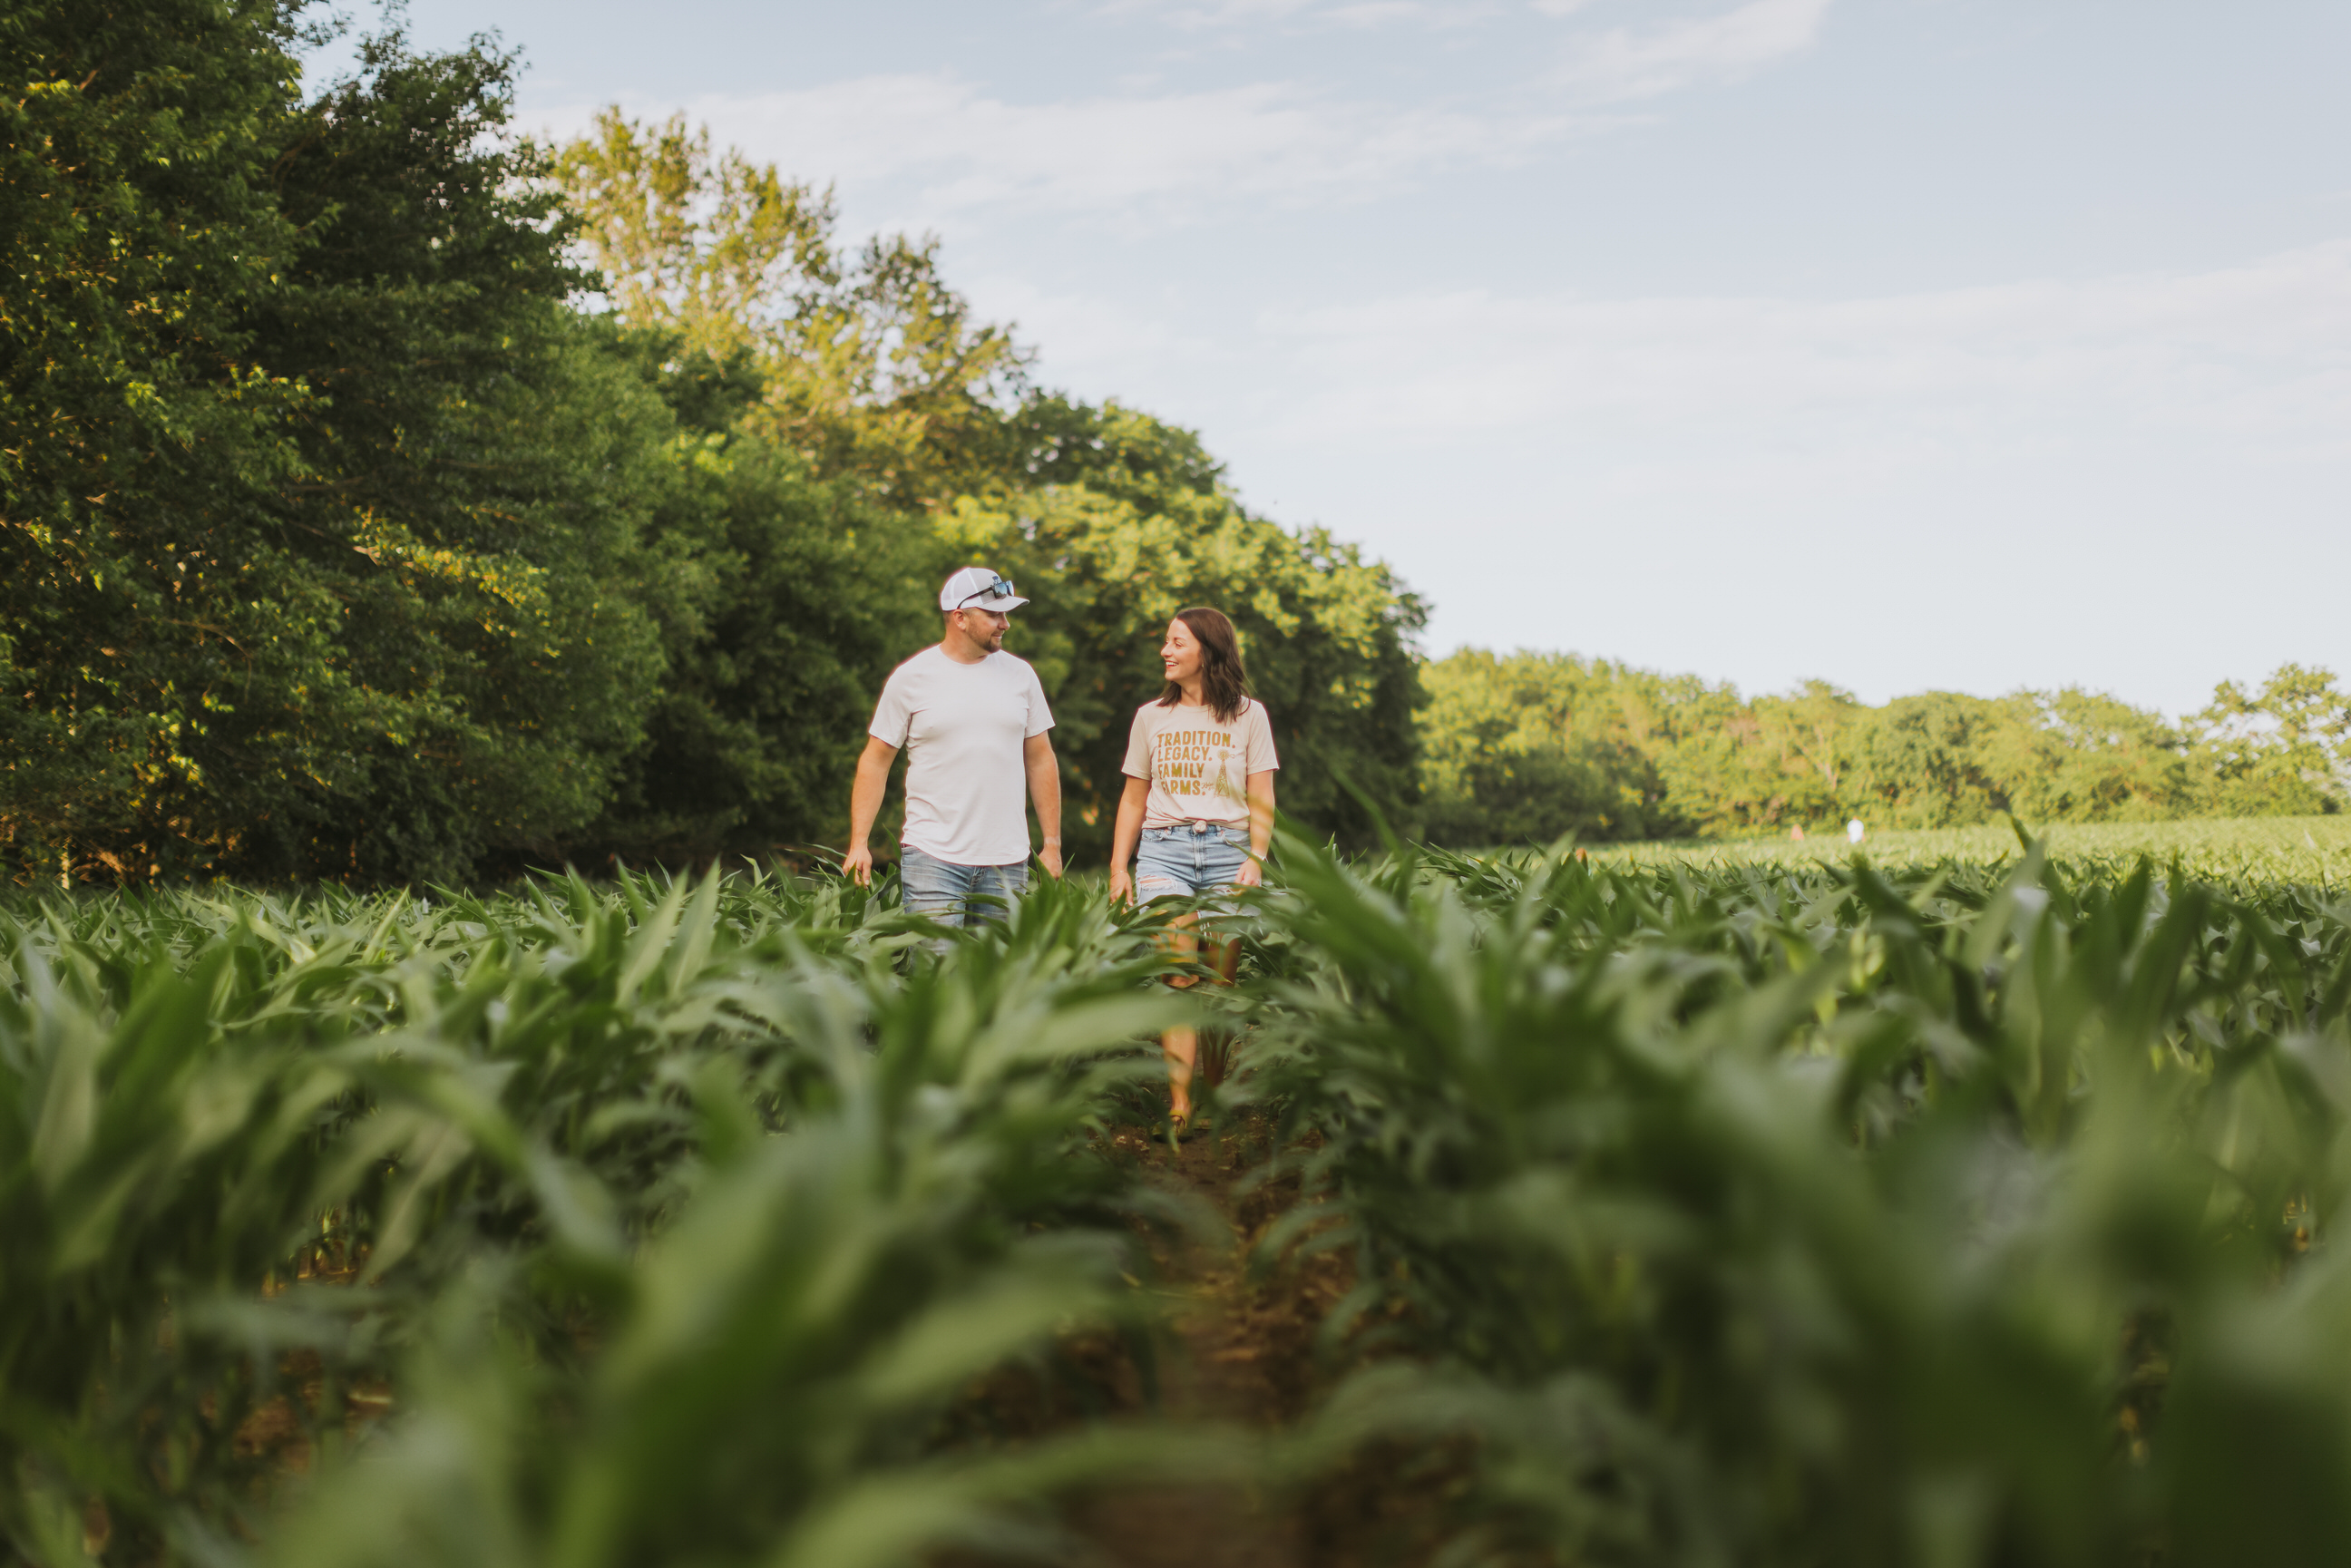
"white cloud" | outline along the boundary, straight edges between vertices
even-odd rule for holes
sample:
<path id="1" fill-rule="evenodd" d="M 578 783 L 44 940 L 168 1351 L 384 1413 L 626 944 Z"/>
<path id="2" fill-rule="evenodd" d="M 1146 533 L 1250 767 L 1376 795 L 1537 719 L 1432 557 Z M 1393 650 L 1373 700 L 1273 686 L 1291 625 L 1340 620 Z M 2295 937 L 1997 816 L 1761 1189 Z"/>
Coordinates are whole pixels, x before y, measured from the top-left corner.
<path id="1" fill-rule="evenodd" d="M 2205 273 L 2036 282 L 1844 301 L 1728 298 L 1593 299 L 1461 292 L 1324 308 L 1263 320 L 1263 332 L 1290 362 L 1286 432 L 1296 437 L 1339 439 L 1602 424 L 1684 451 L 1701 428 L 1709 440 L 1862 449 L 1913 441 L 1949 453 L 2061 442 L 2074 432 L 2131 430 L 2148 441 L 2191 440 L 2261 450 L 2351 453 L 2351 240 Z"/>
<path id="2" fill-rule="evenodd" d="M 1019 276 L 981 274 L 970 279 L 969 295 L 987 319 L 1015 323 L 1021 342 L 1044 347 L 1041 380 L 1050 386 L 1081 385 L 1102 396 L 1134 396 L 1126 382 L 1138 366 L 1150 365 L 1163 373 L 1201 373 L 1212 378 L 1228 377 L 1247 364 L 1246 343 L 1174 322 L 1166 317 L 1109 296 L 1041 287 Z"/>
<path id="3" fill-rule="evenodd" d="M 1751 0 L 1721 16 L 1583 34 L 1553 80 L 1593 107 L 1580 112 L 1392 104 L 1343 98 L 1301 81 L 1270 81 L 1192 90 L 1150 90 L 1140 81 L 1123 93 L 1046 102 L 1014 102 L 954 72 L 885 74 L 758 94 L 708 93 L 679 105 L 623 97 L 628 111 L 658 118 L 676 107 L 726 143 L 799 177 L 840 183 L 862 217 L 877 189 L 911 226 L 955 228 L 994 211 L 1060 211 L 1110 218 L 1128 227 L 1162 231 L 1249 203 L 1282 205 L 1365 200 L 1393 194 L 1457 168 L 1516 165 L 1574 137 L 1621 128 L 1626 118 L 1596 106 L 1745 76 L 1810 45 L 1833 0 Z M 1474 0 L 1137 0 L 1112 10 L 1150 10 L 1181 26 L 1467 26 L 1489 16 L 1495 7 Z M 576 103 L 541 111 L 540 125 L 559 137 L 584 130 L 594 106 Z M 1536 9 L 1564 16 L 1593 0 L 1535 0 Z"/>
<path id="4" fill-rule="evenodd" d="M 1431 4 L 1417 0 L 1362 0 L 1358 3 L 1332 5 L 1317 14 L 1344 26 L 1365 27 L 1408 24 L 1447 29 L 1469 26 L 1492 13 L 1494 7 L 1475 5 L 1450 0 Z"/>
<path id="5" fill-rule="evenodd" d="M 1734 82 L 1812 47 L 1834 0 L 1750 0 L 1728 13 L 1639 27 L 1618 27 L 1575 41 L 1559 76 L 1563 84 L 1587 99 L 1607 102 L 1652 97 L 1690 87 Z M 1580 7 L 1581 0 L 1553 1 L 1538 6 L 1558 16 Z"/>
<path id="6" fill-rule="evenodd" d="M 1288 21 L 1321 8 L 1322 0 L 1108 0 L 1095 8 L 1097 14 L 1107 16 L 1156 16 L 1179 26 L 1201 26 L 1246 25 Z"/>
<path id="7" fill-rule="evenodd" d="M 1152 14 L 1178 27 L 1195 29 L 1332 25 L 1358 29 L 1405 24 L 1447 29 L 1468 26 L 1496 14 L 1500 7 L 1488 0 L 1114 0 L 1100 8 L 1105 16 Z"/>
<path id="8" fill-rule="evenodd" d="M 1772 689 L 1823 673 L 1876 699 L 1937 685 L 1984 692 L 2080 681 L 2177 711 L 2200 703 L 2220 674 L 2351 658 L 2334 602 L 2351 559 L 2340 518 L 2351 490 L 2351 237 L 2226 267 L 1824 300 L 1738 296 L 1602 298 L 1458 291 L 1265 314 L 1223 366 L 1139 359 L 1118 382 L 1198 423 L 1250 499 L 1290 521 L 1323 520 L 1391 560 L 1438 606 L 1430 645 L 1571 646 Z"/>
<path id="9" fill-rule="evenodd" d="M 1311 201 L 1360 199 L 1387 193 L 1451 167 L 1513 162 L 1568 134 L 1578 122 L 1562 115 L 1502 118 L 1424 108 L 1402 109 L 1333 99 L 1290 84 L 1265 83 L 1228 89 L 1029 104 L 1009 102 L 951 75 L 889 75 L 756 96 L 706 96 L 684 105 L 688 119 L 709 124 L 716 139 L 800 176 L 838 181 L 849 192 L 887 184 L 914 188 L 893 201 L 922 214 L 922 223 L 1008 207 L 1110 214 L 1144 227 L 1167 226 L 1236 200 Z M 549 115 L 558 134 L 585 124 L 590 110 L 576 107 Z M 632 112 L 660 112 L 637 103 Z"/>

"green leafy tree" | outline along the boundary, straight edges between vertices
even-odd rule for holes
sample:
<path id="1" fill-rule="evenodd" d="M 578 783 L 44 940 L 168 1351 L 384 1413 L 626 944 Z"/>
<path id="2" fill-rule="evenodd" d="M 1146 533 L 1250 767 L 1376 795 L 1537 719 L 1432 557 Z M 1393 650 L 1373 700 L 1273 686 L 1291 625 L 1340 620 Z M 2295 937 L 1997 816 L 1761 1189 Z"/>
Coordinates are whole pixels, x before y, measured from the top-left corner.
<path id="1" fill-rule="evenodd" d="M 1664 806 L 1668 787 L 1656 759 L 1664 747 L 1656 725 L 1669 700 L 1660 689 L 1644 686 L 1627 666 L 1571 655 L 1520 652 L 1501 657 L 1481 650 L 1465 650 L 1430 665 L 1425 674 L 1431 699 L 1425 726 L 1426 810 L 1430 835 L 1438 841 L 1471 846 L 1552 841 L 1568 833 L 1597 841 L 1652 836 L 1671 821 Z"/>
<path id="2" fill-rule="evenodd" d="M 953 566 L 979 558 L 1015 576 L 1036 601 L 1018 620 L 1014 644 L 1038 665 L 1056 710 L 1075 853 L 1107 848 L 1129 714 L 1161 685 L 1156 646 L 1174 609 L 1205 601 L 1234 614 L 1285 754 L 1284 807 L 1352 843 L 1371 841 L 1372 819 L 1349 785 L 1399 826 L 1415 814 L 1417 603 L 1385 570 L 1319 531 L 1295 535 L 1243 509 L 1195 436 L 1116 405 L 1096 408 L 1028 387 L 1025 357 L 1006 328 L 981 322 L 940 275 L 935 242 L 882 237 L 852 253 L 836 239 L 831 194 L 724 152 L 679 118 L 650 129 L 610 110 L 555 159 L 553 182 L 583 217 L 583 245 L 603 271 L 623 341 L 688 425 L 685 496 L 654 527 L 685 598 L 665 624 L 672 682 L 604 834 L 619 843 L 762 848 L 838 834 L 850 772 L 874 694 L 893 664 L 938 635 L 931 586 Z"/>
<path id="3" fill-rule="evenodd" d="M 0 95 L 0 828 L 19 864 L 50 869 L 95 854 L 129 872 L 183 862 L 155 817 L 202 767 L 190 749 L 218 700 L 282 683 L 308 631 L 303 616 L 254 593 L 242 552 L 207 549 L 211 518 L 257 512 L 295 464 L 282 435 L 287 415 L 315 400 L 256 361 L 241 312 L 296 241 L 263 179 L 297 70 L 291 18 L 275 4 L 18 6 L 0 32 L 10 91 Z"/>
<path id="4" fill-rule="evenodd" d="M 1943 827 L 1979 822 L 2008 806 L 2007 799 L 1983 768 L 1977 747 L 1997 711 L 1995 704 L 1959 693 L 1932 692 L 1897 698 L 1874 712 L 1855 730 L 1850 768 L 1844 777 L 1846 802 L 1855 814 L 1871 823 L 1897 828 Z"/>
<path id="5" fill-rule="evenodd" d="M 2186 737 L 2155 714 L 2078 688 L 1990 699 L 1932 692 L 1872 708 L 1824 682 L 1744 701 L 1729 686 L 1575 656 L 1465 650 L 1430 666 L 1425 773 L 1431 833 L 1441 841 L 1468 845 L 1549 839 L 1570 831 L 1588 839 L 1729 835 L 1829 826 L 1853 814 L 1884 826 L 1953 826 L 2013 809 L 2035 821 L 2145 821 L 2195 813 L 2208 798 Z M 2279 756 L 2286 735 L 2318 736 L 2326 722 L 2325 697 L 2282 677 L 2277 704 L 2299 718 L 2251 720 L 2248 745 Z M 2303 753 L 2286 778 L 2315 774 L 2324 748 Z"/>
<path id="6" fill-rule="evenodd" d="M 833 196 L 730 151 L 714 155 L 706 129 L 690 131 L 682 115 L 651 128 L 607 108 L 588 134 L 562 147 L 549 168 L 554 185 L 580 220 L 583 243 L 620 317 L 632 327 L 674 331 L 684 349 L 715 356 L 746 352 L 764 377 L 761 398 L 746 414 L 762 438 L 800 453 L 820 478 L 854 480 L 884 504 L 922 510 L 989 484 L 1006 457 L 1005 416 L 1025 392 L 1025 358 L 1006 327 L 977 321 L 967 301 L 940 277 L 936 240 L 877 236 L 852 253 L 838 240 Z"/>
<path id="7" fill-rule="evenodd" d="M 601 271 L 609 348 L 669 405 L 678 428 L 668 455 L 675 479 L 647 535 L 667 591 L 659 609 L 668 678 L 605 817 L 582 835 L 572 852 L 656 858 L 789 850 L 842 836 L 850 777 L 878 686 L 896 662 L 935 635 L 928 585 L 947 569 L 931 517 L 957 493 L 1003 485 L 1008 412 L 1017 404 L 1022 361 L 1006 329 L 976 322 L 967 304 L 941 280 L 932 243 L 879 239 L 852 253 L 838 240 L 831 194 L 724 151 L 679 117 L 649 128 L 610 109 L 548 164 L 549 185 L 580 217 L 580 246 Z"/>
<path id="8" fill-rule="evenodd" d="M 608 814 L 584 832 L 574 854 L 585 861 L 611 852 L 640 862 L 713 854 L 787 852 L 841 837 L 850 777 L 881 677 L 935 626 L 925 606 L 936 545 L 925 522 L 873 503 L 853 483 L 817 478 L 805 456 L 746 430 L 742 415 L 764 392 L 765 380 L 740 350 L 721 359 L 685 350 L 672 333 L 610 328 L 611 348 L 671 405 L 678 426 L 670 449 L 677 481 L 647 528 L 648 553 L 665 591 L 659 597 L 667 673 L 640 747 L 627 758 Z"/>
<path id="9" fill-rule="evenodd" d="M 1816 678 L 1788 694 L 1760 696 L 1750 705 L 1757 722 L 1755 750 L 1762 755 L 1774 788 L 1767 810 L 1750 818 L 1748 825 L 1761 827 L 1827 825 L 1843 815 L 1841 795 L 1856 724 L 1868 711 L 1849 693 Z"/>
<path id="10" fill-rule="evenodd" d="M 2333 671 L 2287 663 L 2272 674 L 2257 692 L 2248 693 L 2231 681 L 2220 684 L 2210 706 L 2189 720 L 2200 759 L 2209 770 L 2207 795 L 2212 815 L 2313 814 L 2340 810 L 2351 791 L 2351 698 L 2338 689 Z"/>
<path id="11" fill-rule="evenodd" d="M 585 279 L 567 260 L 561 214 L 532 187 L 534 155 L 503 138 L 515 62 L 479 44 L 443 57 L 414 54 L 395 32 L 365 44 L 357 73 L 308 104 L 298 98 L 287 9 L 162 4 L 47 9 L 8 37 L 26 78 L 54 81 L 20 105 L 10 155 L 59 220 L 15 270 L 5 313 L 35 374 L 10 387 L 5 584 L 11 770 L 0 805 L 22 862 L 69 855 L 128 877 L 205 869 L 272 876 L 448 877 L 545 852 L 599 813 L 658 683 L 661 654 L 638 590 L 637 531 L 665 484 L 666 410 L 581 333 L 565 300 Z"/>
<path id="12" fill-rule="evenodd" d="M 293 287 L 263 301 L 256 334 L 272 360 L 323 393 L 332 413 L 298 433 L 311 477 L 284 503 L 280 537 L 343 609 L 343 635 L 329 659 L 360 699 L 329 718 L 357 777 L 314 769 L 331 787 L 304 800 L 280 852 L 290 870 L 331 867 L 354 797 L 368 803 L 363 834 L 350 835 L 351 869 L 377 876 L 547 855 L 600 813 L 657 690 L 663 658 L 638 584 L 640 534 L 670 485 L 668 411 L 586 333 L 566 301 L 587 280 L 566 259 L 563 215 L 536 185 L 539 156 L 501 137 L 511 103 L 514 60 L 479 46 L 449 56 L 417 56 L 395 34 L 365 46 L 359 73 L 304 109 L 277 166 L 282 206 L 310 238 Z"/>
<path id="13" fill-rule="evenodd" d="M 2193 813 L 2197 802 L 2182 737 L 2158 716 L 2105 695 L 2066 687 L 2053 694 L 2022 692 L 1997 702 L 1975 744 L 1978 768 L 2010 808 L 2029 822 L 2155 821 Z"/>
<path id="14" fill-rule="evenodd" d="M 608 107 L 596 115 L 590 133 L 566 145 L 555 156 L 549 172 L 574 213 L 611 305 L 622 319 L 643 327 L 674 329 L 678 350 L 723 361 L 738 350 L 783 350 L 798 316 L 841 281 L 831 235 L 837 214 L 831 192 L 782 179 L 773 165 L 756 166 L 733 149 L 714 157 L 707 128 L 690 131 L 683 114 L 649 128 Z"/>
<path id="15" fill-rule="evenodd" d="M 1429 830 L 1440 842 L 1468 845 L 1549 840 L 1568 832 L 1596 841 L 1731 834 L 1821 822 L 1838 815 L 1855 717 L 1867 713 L 1849 695 L 1817 681 L 1792 695 L 1743 701 L 1730 685 L 1574 655 L 1520 652 L 1503 657 L 1469 648 L 1432 664 L 1425 674 L 1433 697 L 1425 727 Z"/>
<path id="16" fill-rule="evenodd" d="M 960 499 L 938 526 L 956 559 L 982 559 L 1012 576 L 1033 602 L 1015 619 L 1017 650 L 1036 664 L 1054 708 L 1069 815 L 1064 828 L 1074 852 L 1106 852 L 1132 712 L 1165 689 L 1158 649 L 1173 612 L 1190 603 L 1214 604 L 1235 620 L 1256 691 L 1270 710 L 1282 762 L 1281 806 L 1316 830 L 1356 845 L 1375 840 L 1374 810 L 1395 827 L 1413 828 L 1417 806 L 1416 712 L 1422 700 L 1414 643 L 1425 612 L 1388 570 L 1319 530 L 1292 533 L 1241 507 L 1194 434 L 1115 404 L 1098 408 L 1047 398 L 1022 414 L 1033 456 L 1019 467 L 1035 486 Z"/>

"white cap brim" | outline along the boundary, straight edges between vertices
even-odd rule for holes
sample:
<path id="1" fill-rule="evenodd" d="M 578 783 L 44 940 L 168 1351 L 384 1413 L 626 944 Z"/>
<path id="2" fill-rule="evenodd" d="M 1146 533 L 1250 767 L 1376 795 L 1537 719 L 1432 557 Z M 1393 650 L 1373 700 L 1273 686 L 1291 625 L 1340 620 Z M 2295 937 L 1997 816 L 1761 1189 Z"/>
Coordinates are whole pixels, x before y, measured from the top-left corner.
<path id="1" fill-rule="evenodd" d="M 977 609 L 998 612 L 1007 612 L 1030 602 L 1026 597 L 1004 596 L 994 598 L 973 600 L 956 607 L 958 609 Z"/>

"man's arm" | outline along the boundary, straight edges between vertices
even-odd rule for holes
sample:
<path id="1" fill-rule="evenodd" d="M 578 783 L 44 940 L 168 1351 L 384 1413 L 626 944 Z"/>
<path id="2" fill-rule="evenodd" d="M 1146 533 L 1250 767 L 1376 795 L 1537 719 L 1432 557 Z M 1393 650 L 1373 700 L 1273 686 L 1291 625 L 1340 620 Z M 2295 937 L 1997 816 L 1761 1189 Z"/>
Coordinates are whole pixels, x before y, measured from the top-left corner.
<path id="1" fill-rule="evenodd" d="M 1049 873 L 1057 878 L 1062 874 L 1061 788 L 1058 762 L 1047 731 L 1028 737 L 1024 743 L 1024 758 L 1030 797 L 1043 835 L 1040 857 Z"/>
<path id="2" fill-rule="evenodd" d="M 884 798 L 888 776 L 898 748 L 870 735 L 857 765 L 852 791 L 849 845 L 841 869 L 860 885 L 870 885 L 872 865 L 870 835 Z"/>

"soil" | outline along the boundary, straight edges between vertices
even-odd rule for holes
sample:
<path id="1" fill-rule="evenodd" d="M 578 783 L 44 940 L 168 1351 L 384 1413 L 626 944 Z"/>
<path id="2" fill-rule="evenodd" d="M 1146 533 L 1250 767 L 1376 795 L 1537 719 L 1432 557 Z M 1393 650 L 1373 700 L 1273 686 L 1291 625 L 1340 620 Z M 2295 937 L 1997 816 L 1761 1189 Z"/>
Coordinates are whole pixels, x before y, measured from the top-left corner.
<path id="1" fill-rule="evenodd" d="M 1212 1421 L 1280 1434 L 1305 1417 L 1328 1377 L 1317 1343 L 1326 1316 L 1354 1285 L 1352 1260 L 1342 1250 L 1321 1250 L 1251 1278 L 1249 1260 L 1257 1241 L 1300 1199 L 1294 1181 L 1267 1184 L 1256 1179 L 1270 1151 L 1259 1125 L 1196 1132 L 1176 1155 L 1134 1128 L 1117 1134 L 1156 1181 L 1176 1184 L 1207 1199 L 1225 1219 L 1229 1239 L 1222 1246 L 1163 1239 L 1154 1243 L 1162 1281 L 1182 1301 L 1167 1324 L 1168 1351 L 1162 1364 L 1160 1413 L 1168 1419 Z M 1281 1491 L 1251 1485 L 1134 1487 L 1098 1495 L 1074 1507 L 1070 1522 L 1109 1568 L 1355 1568 L 1426 1563 L 1437 1543 L 1442 1491 L 1416 1478 L 1410 1456 L 1380 1454 L 1311 1487 Z"/>

